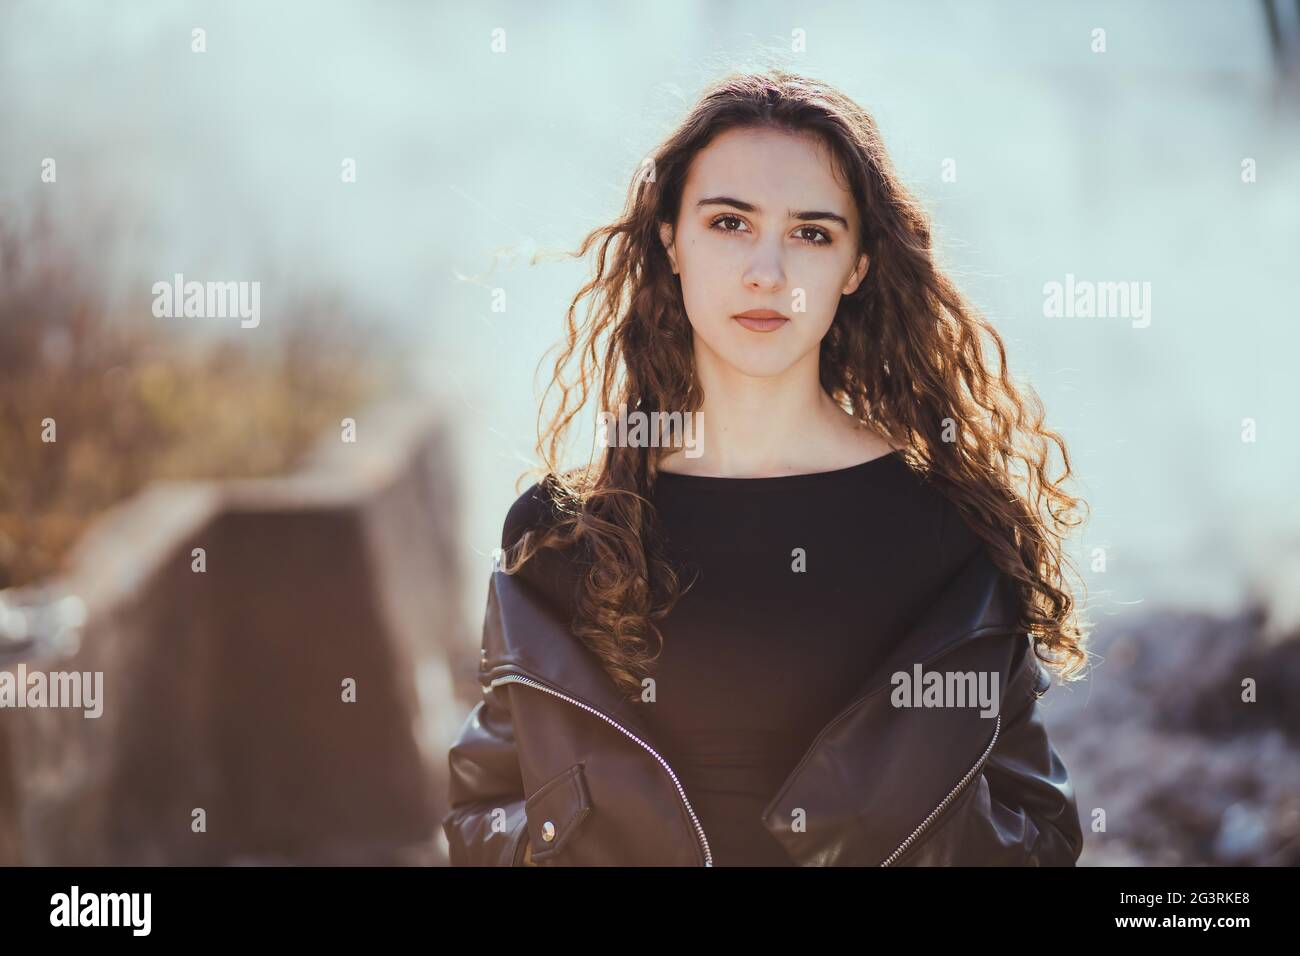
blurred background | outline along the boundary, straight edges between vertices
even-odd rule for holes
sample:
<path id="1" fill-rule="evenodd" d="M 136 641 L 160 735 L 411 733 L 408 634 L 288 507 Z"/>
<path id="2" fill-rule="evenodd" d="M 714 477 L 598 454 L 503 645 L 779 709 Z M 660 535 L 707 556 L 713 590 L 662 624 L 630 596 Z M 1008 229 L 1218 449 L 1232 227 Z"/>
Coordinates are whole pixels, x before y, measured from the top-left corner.
<path id="1" fill-rule="evenodd" d="M 1097 662 L 1088 682 L 1054 689 L 1043 706 L 1074 779 L 1089 841 L 1081 864 L 1297 864 L 1300 847 L 1300 511 L 1294 504 L 1300 441 L 1294 356 L 1300 344 L 1300 4 L 1288 2 L 1001 3 L 494 3 L 4 2 L 0 23 L 0 665 L 105 671 L 107 707 L 98 721 L 53 711 L 0 711 L 0 863 L 442 862 L 446 748 L 478 693 L 473 679 L 490 559 L 536 441 L 537 405 L 568 305 L 590 264 L 556 255 L 617 214 L 637 167 L 711 80 L 730 70 L 780 65 L 836 83 L 874 114 L 900 172 L 932 212 L 942 265 L 1007 339 L 1011 372 L 1034 387 L 1066 440 L 1091 519 L 1071 548 L 1086 581 Z M 261 320 L 154 316 L 152 285 L 174 278 L 260 283 Z M 1150 283 L 1150 320 L 1044 316 L 1044 284 L 1074 280 Z M 1240 705 L 1241 677 L 1258 678 L 1259 703 Z M 337 707 L 352 678 L 356 702 Z"/>

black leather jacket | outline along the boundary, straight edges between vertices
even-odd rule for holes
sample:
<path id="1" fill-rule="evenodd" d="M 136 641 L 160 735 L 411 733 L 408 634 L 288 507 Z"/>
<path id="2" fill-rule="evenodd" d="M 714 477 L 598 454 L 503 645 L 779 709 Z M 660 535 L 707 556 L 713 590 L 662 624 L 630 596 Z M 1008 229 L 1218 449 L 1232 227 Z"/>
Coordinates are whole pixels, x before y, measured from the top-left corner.
<path id="1" fill-rule="evenodd" d="M 980 549 L 962 566 L 937 599 L 902 635 L 893 652 L 817 737 L 762 813 L 762 823 L 798 865 L 1075 865 L 1084 841 L 1068 771 L 1046 736 L 1036 701 L 1050 684 L 1023 631 L 1016 631 L 1011 583 Z M 450 809 L 442 821 L 453 865 L 523 865 L 527 845 L 535 865 L 713 865 L 708 839 L 675 772 L 632 702 L 624 701 L 593 655 L 518 576 L 492 571 L 478 677 L 485 696 L 473 709 L 449 752 Z M 916 664 L 926 671 L 997 672 L 1000 701 L 996 716 L 981 716 L 980 707 L 905 707 L 892 705 L 892 675 Z"/>

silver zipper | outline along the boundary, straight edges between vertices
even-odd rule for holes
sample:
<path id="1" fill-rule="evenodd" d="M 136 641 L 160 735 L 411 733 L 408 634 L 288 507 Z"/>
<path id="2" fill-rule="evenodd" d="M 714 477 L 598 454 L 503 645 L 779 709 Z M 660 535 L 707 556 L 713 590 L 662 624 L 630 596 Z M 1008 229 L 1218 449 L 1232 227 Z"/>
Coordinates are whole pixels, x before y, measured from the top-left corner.
<path id="1" fill-rule="evenodd" d="M 1001 715 L 997 714 L 994 735 L 985 751 L 957 785 L 950 791 L 944 799 L 880 865 L 886 868 L 897 860 L 902 854 L 943 811 L 974 777 L 994 749 L 1000 731 Z"/>
<path id="2" fill-rule="evenodd" d="M 489 685 L 494 688 L 500 684 L 515 682 L 538 688 L 573 704 L 603 719 L 647 750 L 669 774 L 694 825 L 705 860 L 705 867 L 713 867 L 711 851 L 703 829 L 693 809 L 677 776 L 665 759 L 647 743 L 625 727 L 602 712 L 586 704 L 560 692 L 534 679 L 512 674 L 494 678 Z"/>

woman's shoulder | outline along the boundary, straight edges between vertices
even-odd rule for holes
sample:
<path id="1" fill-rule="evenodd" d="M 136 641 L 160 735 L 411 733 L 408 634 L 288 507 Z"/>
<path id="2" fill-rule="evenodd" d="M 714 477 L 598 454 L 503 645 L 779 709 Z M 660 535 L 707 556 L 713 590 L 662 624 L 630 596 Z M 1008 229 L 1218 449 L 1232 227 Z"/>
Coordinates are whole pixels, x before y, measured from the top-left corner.
<path id="1" fill-rule="evenodd" d="M 571 618 L 574 610 L 573 597 L 580 572 L 569 551 L 559 552 L 551 547 L 536 551 L 516 572 L 532 587 L 564 618 Z M 539 531 L 551 525 L 558 517 L 555 488 L 552 478 L 548 477 L 535 482 L 519 494 L 508 510 L 502 529 L 502 548 L 507 551 L 515 546 L 527 531 Z"/>
<path id="2" fill-rule="evenodd" d="M 941 565 L 948 567 L 962 564 L 987 543 L 974 531 L 964 513 L 949 496 L 940 494 L 938 507 L 939 515 L 939 548 Z"/>
<path id="3" fill-rule="evenodd" d="M 957 503 L 955 493 L 943 487 L 927 473 L 914 471 L 909 468 L 905 481 L 907 496 L 925 516 L 924 524 L 927 528 L 941 569 L 951 571 L 962 565 L 976 552 L 986 544 Z"/>
<path id="4" fill-rule="evenodd" d="M 501 547 L 506 550 L 516 544 L 526 531 L 538 529 L 548 525 L 556 519 L 556 509 L 549 479 L 543 479 L 535 482 L 523 491 L 509 507 L 503 525 Z"/>

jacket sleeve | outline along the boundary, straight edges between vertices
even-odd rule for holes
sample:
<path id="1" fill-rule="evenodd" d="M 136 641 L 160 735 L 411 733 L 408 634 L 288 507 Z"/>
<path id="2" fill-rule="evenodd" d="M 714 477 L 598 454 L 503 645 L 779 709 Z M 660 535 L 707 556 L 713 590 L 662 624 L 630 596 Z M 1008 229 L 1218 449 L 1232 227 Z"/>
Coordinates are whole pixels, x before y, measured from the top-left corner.
<path id="1" fill-rule="evenodd" d="M 448 840 L 451 866 L 522 866 L 527 839 L 523 785 L 515 747 L 514 729 L 505 688 L 489 688 L 470 713 L 449 753 L 449 779 L 450 809 L 441 823 Z"/>
<path id="2" fill-rule="evenodd" d="M 981 773 L 978 812 L 969 816 L 969 826 L 988 830 L 984 835 L 970 834 L 979 845 L 987 847 L 986 860 L 990 865 L 1074 866 L 1082 850 L 1083 838 L 1073 787 L 1063 762 L 1049 740 L 1037 701 L 1051 683 L 1032 651 L 1027 634 L 1020 633 L 1002 709 L 1003 721 L 999 741 Z"/>
<path id="3" fill-rule="evenodd" d="M 449 810 L 441 822 L 449 843 L 449 858 L 452 866 L 536 866 L 524 860 L 528 842 L 524 791 L 507 688 L 488 688 L 469 714 L 449 752 Z M 519 496 L 506 515 L 501 538 L 502 550 L 515 545 L 525 530 L 537 524 L 545 514 L 541 486 L 536 483 Z M 489 599 L 484 625 L 486 631 L 499 611 Z M 494 568 L 500 556 L 494 555 Z"/>

